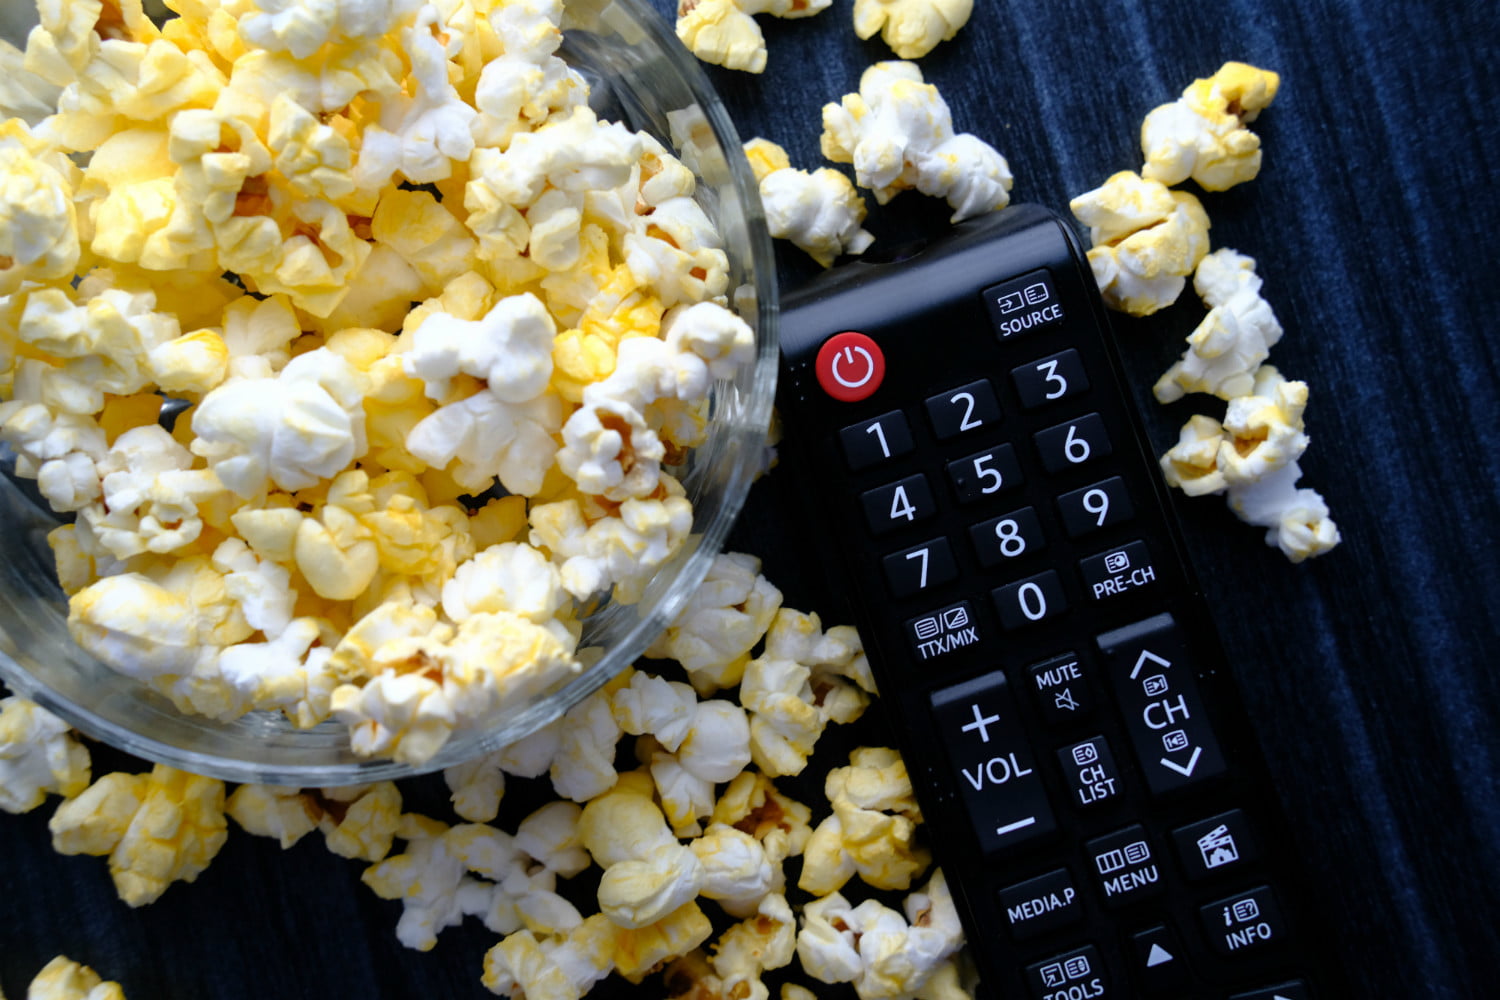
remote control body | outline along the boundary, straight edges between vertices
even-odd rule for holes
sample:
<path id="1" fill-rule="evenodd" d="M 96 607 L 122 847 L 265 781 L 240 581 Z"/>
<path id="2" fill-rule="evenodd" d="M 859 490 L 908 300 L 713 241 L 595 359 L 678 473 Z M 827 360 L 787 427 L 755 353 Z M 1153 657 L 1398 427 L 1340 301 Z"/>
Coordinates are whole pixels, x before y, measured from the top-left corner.
<path id="1" fill-rule="evenodd" d="M 1123 379 L 1107 316 L 1077 238 L 1059 218 L 1036 206 L 1018 206 L 964 224 L 905 259 L 836 268 L 787 298 L 783 306 L 780 411 L 788 431 L 782 452 L 806 504 L 803 543 L 827 569 L 829 599 L 842 601 L 860 629 L 887 713 L 922 807 L 931 848 L 954 893 L 986 996 L 1073 1000 L 1142 996 L 1261 1000 L 1339 996 L 1315 946 L 1286 827 L 1171 514 L 1166 491 Z"/>

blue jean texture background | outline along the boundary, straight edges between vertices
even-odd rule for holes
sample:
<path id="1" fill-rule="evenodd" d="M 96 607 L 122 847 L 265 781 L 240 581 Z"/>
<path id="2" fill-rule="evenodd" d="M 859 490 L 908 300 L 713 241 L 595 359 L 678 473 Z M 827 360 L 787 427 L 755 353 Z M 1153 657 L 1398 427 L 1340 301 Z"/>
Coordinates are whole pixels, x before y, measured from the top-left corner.
<path id="1" fill-rule="evenodd" d="M 1215 243 L 1253 255 L 1286 333 L 1270 360 L 1312 387 L 1303 482 L 1327 497 L 1345 542 L 1326 557 L 1293 567 L 1214 498 L 1180 501 L 1187 542 L 1295 829 L 1357 997 L 1491 998 L 1500 941 L 1500 680 L 1492 665 L 1500 631 L 1500 523 L 1496 336 L 1500 280 L 1500 131 L 1493 105 L 1500 83 L 1500 15 L 1492 2 L 1393 4 L 1333 0 L 977 3 L 970 25 L 919 64 L 948 100 L 958 129 L 975 132 L 1005 153 L 1017 178 L 1013 198 L 1058 208 L 1118 170 L 1139 168 L 1138 128 L 1144 113 L 1232 58 L 1280 71 L 1282 92 L 1255 124 L 1266 154 L 1261 177 L 1228 193 L 1204 195 Z M 481 958 L 495 937 L 473 923 L 445 932 L 431 954 L 403 950 L 393 936 L 399 910 L 359 884 L 360 865 L 332 857 L 313 837 L 289 851 L 237 832 L 205 875 L 136 913 L 116 901 L 102 860 L 54 855 L 42 811 L 0 821 L 0 987 L 13 997 L 50 956 L 63 951 L 122 982 L 132 1000 L 202 997 L 482 997 Z M 851 0 L 834 0 L 833 8 L 806 22 L 763 18 L 771 61 L 759 78 L 709 68 L 744 139 L 760 134 L 784 144 L 796 166 L 819 166 L 820 105 L 856 88 L 862 68 L 891 54 L 879 41 L 860 42 L 849 27 Z M 1220 412 L 1202 397 L 1161 408 L 1149 394 L 1202 312 L 1187 301 L 1148 320 L 1116 319 L 1117 331 L 1155 446 L 1164 450 L 1190 412 Z M 735 544 L 766 559 L 769 574 L 799 608 L 798 581 L 777 576 L 775 490 L 759 485 Z M 866 226 L 883 242 L 941 230 L 947 210 L 911 193 L 873 210 Z M 408 808 L 444 816 L 446 792 L 438 780 L 405 783 Z M 798 250 L 778 248 L 782 281 L 790 287 L 817 270 Z M 615 982 L 598 995 L 655 996 Z M 142 766 L 101 753 L 100 766 Z M 817 759 L 842 763 L 832 746 Z"/>

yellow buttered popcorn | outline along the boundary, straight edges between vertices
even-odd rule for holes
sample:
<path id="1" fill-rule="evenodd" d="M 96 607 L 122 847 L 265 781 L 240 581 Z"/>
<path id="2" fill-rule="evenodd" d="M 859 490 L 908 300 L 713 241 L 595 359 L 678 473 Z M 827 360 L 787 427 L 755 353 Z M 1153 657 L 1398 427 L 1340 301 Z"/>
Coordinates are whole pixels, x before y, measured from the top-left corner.
<path id="1" fill-rule="evenodd" d="M 1147 180 L 1128 170 L 1113 174 L 1102 186 L 1073 199 L 1069 205 L 1075 216 L 1090 229 L 1092 246 L 1087 255 L 1106 305 L 1139 316 L 1149 315 L 1175 302 L 1209 247 L 1209 219 L 1198 199 L 1190 193 L 1170 190 L 1160 182 Z"/>
<path id="2" fill-rule="evenodd" d="M 28 812 L 42 803 L 50 792 L 68 799 L 76 796 L 88 786 L 90 778 L 90 755 L 87 747 L 74 738 L 67 724 L 43 708 L 21 697 L 11 696 L 0 700 L 0 809 L 12 813 Z"/>
<path id="3" fill-rule="evenodd" d="M 1227 62 L 1211 77 L 1195 80 L 1177 101 L 1155 108 L 1143 122 L 1140 142 L 1145 159 L 1141 176 L 1172 186 L 1191 178 L 1206 191 L 1223 191 L 1258 175 L 1262 157 L 1260 138 L 1246 128 L 1275 98 L 1280 82 L 1278 74 L 1239 62 Z"/>
<path id="4" fill-rule="evenodd" d="M 126 1000 L 123 989 L 117 982 L 105 981 L 91 968 L 59 955 L 47 964 L 30 983 L 26 995 L 28 1000 Z"/>
<path id="5" fill-rule="evenodd" d="M 973 9 L 974 0 L 855 0 L 853 15 L 856 34 L 863 39 L 871 38 L 878 32 L 895 54 L 902 59 L 916 59 L 926 55 L 941 42 L 951 40 L 968 21 Z"/>
<path id="6" fill-rule="evenodd" d="M 846 175 L 826 167 L 812 172 L 792 169 L 784 149 L 767 140 L 758 138 L 744 144 L 757 180 L 771 235 L 776 238 L 787 239 L 805 251 L 824 267 L 829 267 L 840 254 L 861 254 L 875 238 L 861 227 L 867 207 Z"/>
<path id="7" fill-rule="evenodd" d="M 761 73 L 766 67 L 768 56 L 764 35 L 751 15 L 765 13 L 784 18 L 801 18 L 815 15 L 828 7 L 832 0 L 679 0 L 675 32 L 679 38 L 700 60 L 734 70 Z"/>
<path id="8" fill-rule="evenodd" d="M 134 908 L 154 901 L 175 881 L 193 882 L 218 852 L 227 837 L 224 809 L 225 793 L 222 781 L 189 774 L 159 763 L 149 774 L 110 773 L 58 808 L 49 823 L 55 849 L 66 854 L 108 855 L 110 871 L 120 898 Z"/>

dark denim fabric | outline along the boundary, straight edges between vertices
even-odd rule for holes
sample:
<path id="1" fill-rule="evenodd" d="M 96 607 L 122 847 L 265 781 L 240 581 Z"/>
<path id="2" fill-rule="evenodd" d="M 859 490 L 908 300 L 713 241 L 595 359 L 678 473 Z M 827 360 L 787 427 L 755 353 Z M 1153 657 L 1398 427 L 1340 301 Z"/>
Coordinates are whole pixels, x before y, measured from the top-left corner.
<path id="1" fill-rule="evenodd" d="M 1228 58 L 1279 70 L 1282 93 L 1254 125 L 1266 150 L 1261 177 L 1228 193 L 1205 195 L 1214 242 L 1254 256 L 1286 333 L 1270 360 L 1312 388 L 1304 482 L 1325 495 L 1344 534 L 1343 546 L 1319 560 L 1292 567 L 1213 497 L 1179 503 L 1190 549 L 1289 812 L 1357 997 L 1491 997 L 1500 940 L 1499 676 L 1491 664 L 1500 633 L 1500 484 L 1495 327 L 1500 310 L 1499 177 L 1500 16 L 1493 2 L 1121 2 L 977 3 L 971 24 L 920 64 L 950 103 L 957 128 L 981 135 L 1006 154 L 1017 179 L 1013 198 L 1058 207 L 1119 169 L 1138 169 L 1140 118 Z M 63 951 L 124 983 L 131 1000 L 260 997 L 481 997 L 481 955 L 496 937 L 473 923 L 445 932 L 427 955 L 401 949 L 393 934 L 399 910 L 358 883 L 361 864 L 331 857 L 313 837 L 288 852 L 237 831 L 205 876 L 135 913 L 116 901 L 102 859 L 59 857 L 48 848 L 47 808 L 27 817 L 0 817 L 0 986 L 12 997 L 51 955 Z M 763 19 L 771 58 L 762 77 L 709 70 L 745 138 L 760 134 L 784 144 L 799 167 L 819 166 L 820 105 L 854 89 L 863 66 L 891 55 L 878 41 L 861 43 L 849 28 L 850 0 L 807 21 Z M 1218 413 L 1211 399 L 1157 407 L 1148 391 L 1201 313 L 1187 302 L 1149 320 L 1116 324 L 1155 445 L 1166 448 L 1190 412 Z M 884 242 L 941 229 L 947 211 L 911 193 L 873 210 L 867 225 Z M 799 581 L 775 576 L 777 499 L 763 483 L 735 544 L 767 558 L 768 571 L 798 607 Z M 409 809 L 445 814 L 440 780 L 406 782 Z M 817 269 L 796 249 L 780 249 L 782 281 L 792 285 Z M 599 995 L 661 996 L 621 985 Z M 839 747 L 826 747 L 818 760 L 842 763 Z M 518 789 L 506 815 L 521 816 Z"/>

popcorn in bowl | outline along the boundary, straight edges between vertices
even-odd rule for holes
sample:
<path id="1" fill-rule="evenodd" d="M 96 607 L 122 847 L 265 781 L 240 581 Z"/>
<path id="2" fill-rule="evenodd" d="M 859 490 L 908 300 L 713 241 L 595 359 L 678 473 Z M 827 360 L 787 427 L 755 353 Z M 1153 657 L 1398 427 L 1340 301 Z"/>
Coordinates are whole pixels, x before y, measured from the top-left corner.
<path id="1" fill-rule="evenodd" d="M 12 117 L 0 127 L 0 178 L 10 216 L 0 275 L 0 440 L 52 509 L 70 517 L 49 531 L 74 641 L 91 657 L 191 714 L 222 722 L 278 712 L 295 731 L 344 726 L 346 761 L 387 760 L 409 769 L 452 764 L 451 739 L 525 714 L 531 729 L 549 716 L 534 706 L 566 684 L 573 702 L 604 680 L 593 672 L 612 633 L 642 647 L 702 573 L 753 471 L 744 440 L 765 432 L 774 364 L 764 321 L 738 315 L 766 237 L 744 226 L 749 175 L 704 181 L 655 137 L 597 115 L 584 76 L 565 60 L 563 26 L 604 33 L 591 6 L 544 0 L 514 3 L 172 4 L 177 16 L 155 24 L 136 0 L 47 4 L 18 61 L 35 85 L 0 92 Z M 56 89 L 55 111 L 39 115 L 28 97 Z M 704 475 L 700 449 L 727 467 Z M 42 700 L 66 711 L 69 694 Z"/>

